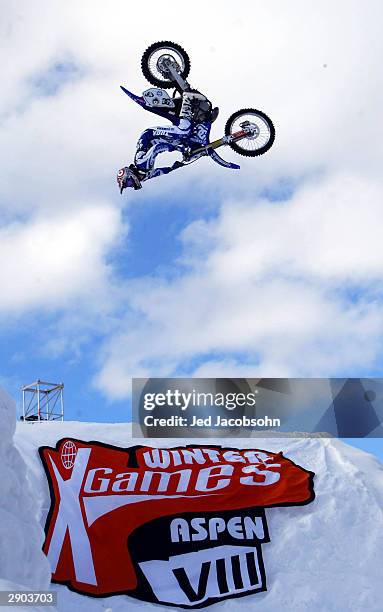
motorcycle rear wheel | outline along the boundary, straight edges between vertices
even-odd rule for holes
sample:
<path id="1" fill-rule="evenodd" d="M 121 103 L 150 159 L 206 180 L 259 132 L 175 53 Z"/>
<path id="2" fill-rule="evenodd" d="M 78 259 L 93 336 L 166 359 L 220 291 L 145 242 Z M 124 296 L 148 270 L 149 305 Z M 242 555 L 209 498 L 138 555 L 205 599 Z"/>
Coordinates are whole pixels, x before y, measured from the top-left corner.
<path id="1" fill-rule="evenodd" d="M 158 68 L 157 63 L 159 58 L 164 55 L 172 57 L 178 65 L 179 69 L 179 73 L 183 79 L 186 79 L 190 71 L 190 60 L 188 55 L 184 49 L 179 45 L 170 41 L 155 42 L 147 48 L 142 57 L 141 62 L 142 73 L 145 77 L 152 85 L 163 88 L 171 88 L 175 86 L 174 81 L 165 77 Z"/>
<path id="2" fill-rule="evenodd" d="M 225 125 L 225 135 L 231 135 L 242 130 L 241 124 L 247 121 L 255 128 L 252 134 L 237 141 L 231 142 L 228 144 L 234 151 L 241 155 L 249 157 L 259 156 L 267 152 L 273 144 L 275 139 L 275 128 L 270 118 L 264 112 L 254 109 L 247 108 L 239 110 L 230 116 Z"/>

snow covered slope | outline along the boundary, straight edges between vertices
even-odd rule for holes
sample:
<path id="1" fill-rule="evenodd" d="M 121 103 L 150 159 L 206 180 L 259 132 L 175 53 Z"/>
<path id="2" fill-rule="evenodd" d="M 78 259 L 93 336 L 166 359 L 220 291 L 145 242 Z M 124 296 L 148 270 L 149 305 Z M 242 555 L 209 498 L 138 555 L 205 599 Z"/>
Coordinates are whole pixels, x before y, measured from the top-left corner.
<path id="1" fill-rule="evenodd" d="M 373 457 L 336 440 L 323 438 L 256 439 L 243 439 L 217 440 L 209 439 L 208 443 L 280 451 L 303 467 L 316 473 L 315 482 L 316 500 L 305 507 L 270 508 L 266 510 L 271 542 L 262 546 L 268 585 L 268 593 L 251 595 L 210 606 L 209 611 L 232 612 L 245 610 L 306 612 L 381 612 L 383 599 L 382 569 L 383 565 L 383 466 Z M 130 425 L 68 422 L 62 423 L 18 424 L 15 439 L 16 444 L 28 467 L 28 476 L 35 495 L 36 510 L 43 526 L 49 506 L 49 491 L 37 451 L 40 445 L 54 446 L 57 440 L 63 437 L 73 437 L 88 441 L 98 440 L 117 445 L 127 446 L 146 441 L 132 441 Z M 140 602 L 126 596 L 96 599 L 76 594 L 61 586 L 53 585 L 58 592 L 58 610 L 125 612 L 154 609 L 170 610 L 171 608 Z M 181 440 L 146 440 L 152 446 L 179 446 Z M 207 444 L 207 439 L 200 441 L 193 439 L 193 443 Z"/>
<path id="2" fill-rule="evenodd" d="M 29 486 L 26 474 L 26 466 L 12 442 L 15 428 L 15 404 L 6 393 L 0 389 L 0 468 L 1 472 L 0 483 L 0 590 L 23 589 L 48 589 L 50 585 L 50 569 L 47 560 L 41 550 L 44 534 L 42 529 L 37 520 L 36 504 Z"/>

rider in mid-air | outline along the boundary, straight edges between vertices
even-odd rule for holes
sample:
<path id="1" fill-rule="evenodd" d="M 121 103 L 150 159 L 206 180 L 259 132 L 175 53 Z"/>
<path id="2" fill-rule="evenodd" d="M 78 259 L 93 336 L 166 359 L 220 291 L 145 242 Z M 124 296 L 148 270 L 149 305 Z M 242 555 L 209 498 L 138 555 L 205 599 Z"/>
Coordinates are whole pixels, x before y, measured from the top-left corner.
<path id="1" fill-rule="evenodd" d="M 190 60 L 186 51 L 178 44 L 171 41 L 162 41 L 151 44 L 144 52 L 141 59 L 141 67 L 144 77 L 153 87 L 145 90 L 140 97 L 121 85 L 122 91 L 143 109 L 169 121 L 172 125 L 168 127 L 155 127 L 145 130 L 138 141 L 133 164 L 119 169 L 117 179 L 121 194 L 126 187 L 141 189 L 143 182 L 154 177 L 171 172 L 176 169 L 190 164 L 204 156 L 225 168 L 239 170 L 240 166 L 221 157 L 216 150 L 221 147 L 227 146 L 238 154 L 247 157 L 256 157 L 268 151 L 274 142 L 275 130 L 272 122 L 266 114 L 254 108 L 243 108 L 235 112 L 227 119 L 224 130 L 224 135 L 214 141 L 210 140 L 211 127 L 218 114 L 218 107 L 213 108 L 206 96 L 191 87 L 187 79 L 190 69 Z M 178 152 L 182 154 L 182 160 L 165 167 L 155 167 L 156 158 L 162 152 Z M 171 97 L 166 89 L 174 89 Z"/>
<path id="2" fill-rule="evenodd" d="M 199 108 L 211 113 L 211 120 L 215 119 L 218 114 L 218 108 L 211 110 L 211 106 L 206 97 L 197 91 L 191 90 L 182 92 L 182 98 L 178 98 L 179 115 L 170 119 L 174 125 L 169 127 L 158 127 L 147 129 L 143 132 L 138 142 L 134 162 L 128 167 L 121 168 L 118 173 L 117 179 L 121 194 L 126 187 L 142 188 L 142 182 L 159 175 L 168 173 L 182 166 L 183 162 L 177 161 L 169 167 L 154 168 L 156 158 L 161 152 L 185 151 L 185 146 L 194 127 L 194 117 Z"/>

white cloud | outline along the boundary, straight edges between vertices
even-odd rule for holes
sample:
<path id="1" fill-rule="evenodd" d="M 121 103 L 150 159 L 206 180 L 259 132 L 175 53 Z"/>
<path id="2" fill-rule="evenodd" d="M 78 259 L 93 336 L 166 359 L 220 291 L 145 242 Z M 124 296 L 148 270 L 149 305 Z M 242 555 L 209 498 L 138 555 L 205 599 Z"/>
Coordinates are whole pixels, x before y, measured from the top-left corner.
<path id="1" fill-rule="evenodd" d="M 119 239 L 121 229 L 118 211 L 105 204 L 95 204 L 87 208 L 80 207 L 78 211 L 34 218 L 27 222 L 15 222 L 0 229 L 0 259 L 3 263 L 0 270 L 0 283 L 1 291 L 0 314 L 23 314 L 26 310 L 38 307 L 49 310 L 53 308 L 60 310 L 73 306 L 73 301 L 81 298 L 91 300 L 97 295 L 101 296 L 112 275 L 105 258 Z"/>
<path id="2" fill-rule="evenodd" d="M 382 281 L 383 258 L 379 228 L 383 220 L 381 204 L 381 187 L 343 176 L 302 187 L 289 202 L 275 204 L 231 201 L 223 206 L 219 219 L 205 224 L 197 223 L 189 227 L 184 237 L 186 254 L 192 253 L 192 268 L 171 283 L 148 279 L 130 287 L 130 304 L 135 314 L 128 314 L 117 335 L 106 344 L 105 361 L 96 384 L 110 395 L 120 396 L 129 392 L 129 376 L 159 373 L 158 363 L 165 373 L 181 374 L 188 366 L 191 373 L 208 375 L 227 374 L 229 369 L 237 373 L 268 376 L 308 376 L 335 375 L 359 368 L 372 368 L 381 354 L 381 336 L 383 329 L 383 310 L 379 294 Z M 213 352 L 226 358 L 211 358 Z M 200 364 L 190 365 L 199 356 Z"/>
<path id="3" fill-rule="evenodd" d="M 383 256 L 380 244 L 382 197 L 381 164 L 383 150 L 381 59 L 383 48 L 381 33 L 382 5 L 376 0 L 363 4 L 355 0 L 324 1 L 314 5 L 303 0 L 243 0 L 237 8 L 229 0 L 216 4 L 196 0 L 189 8 L 171 0 L 166 5 L 150 0 L 143 7 L 119 0 L 111 6 L 101 0 L 35 1 L 18 0 L 2 10 L 1 48 L 10 60 L 4 63 L 0 109 L 0 207 L 4 220 L 0 235 L 0 255 L 7 264 L 0 273 L 3 296 L 0 311 L 21 313 L 40 308 L 67 312 L 53 351 L 94 324 L 108 335 L 99 356 L 100 370 L 96 383 L 107 395 L 122 396 L 128 391 L 130 375 L 194 370 L 202 373 L 253 368 L 263 375 L 332 374 L 354 368 L 368 368 L 378 360 L 382 328 L 381 293 Z M 139 132 L 157 121 L 133 105 L 117 88 L 121 82 L 139 93 L 146 85 L 139 68 L 140 55 L 147 45 L 160 39 L 174 39 L 184 45 L 192 57 L 191 83 L 206 93 L 222 108 L 212 136 L 221 135 L 226 118 L 239 107 L 255 106 L 272 116 L 278 133 L 275 145 L 266 156 L 253 160 L 241 159 L 242 172 L 229 172 L 206 160 L 149 184 L 140 193 L 118 198 L 114 170 L 131 159 Z M 169 195 L 192 193 L 197 185 L 202 198 L 189 204 L 201 210 L 201 219 L 183 231 L 183 259 L 174 263 L 177 279 L 169 283 L 160 277 L 138 279 L 116 288 L 115 271 L 109 261 L 110 252 L 125 230 L 119 208 L 128 201 L 146 207 Z M 63 58 L 69 58 L 81 68 L 81 77 L 63 84 L 55 96 L 37 97 L 30 83 Z M 276 191 L 284 181 L 297 187 L 289 200 L 271 204 L 262 193 Z M 94 323 L 94 293 L 111 301 L 107 314 Z M 207 223 L 203 217 L 213 194 L 222 203 L 217 218 Z M 80 314 L 72 312 L 77 299 L 83 301 Z M 233 160 L 236 154 L 224 150 L 223 155 Z"/>
<path id="4" fill-rule="evenodd" d="M 208 160 L 145 187 L 148 195 L 172 193 L 174 188 L 202 181 L 213 189 L 253 191 L 286 176 L 300 179 L 323 168 L 371 173 L 379 170 L 383 150 L 382 125 L 379 119 L 383 89 L 378 81 L 383 43 L 380 32 L 381 3 L 373 0 L 364 8 L 356 1 L 323 2 L 314 7 L 301 0 L 291 2 L 243 0 L 237 15 L 231 2 L 220 2 L 220 9 L 199 0 L 188 11 L 186 28 L 177 2 L 169 0 L 165 16 L 162 6 L 153 0 L 147 2 L 145 12 L 121 0 L 114 3 L 113 10 L 100 0 L 89 0 L 47 3 L 39 0 L 33 4 L 20 1 L 9 6 L 4 16 L 6 34 L 3 38 L 3 51 L 10 59 L 5 68 L 2 102 L 4 113 L 1 142 L 4 149 L 0 198 L 9 203 L 14 185 L 19 184 L 18 206 L 29 209 L 30 205 L 50 207 L 49 192 L 55 187 L 63 206 L 70 193 L 88 193 L 92 198 L 101 190 L 115 193 L 114 174 L 123 161 L 131 158 L 139 131 L 159 120 L 143 112 L 121 93 L 118 86 L 122 82 L 138 92 L 146 86 L 140 71 L 140 56 L 146 45 L 156 39 L 176 38 L 188 49 L 192 58 L 191 82 L 206 92 L 222 110 L 214 128 L 214 136 L 219 135 L 228 116 L 240 106 L 256 106 L 270 114 L 277 127 L 277 142 L 271 153 L 257 160 L 242 160 L 242 174 L 226 171 Z M 84 77 L 65 84 L 56 96 L 36 99 L 28 84 L 31 78 L 43 74 L 55 62 L 68 56 L 81 67 Z M 40 188 L 42 176 L 47 189 Z M 10 149 L 18 154 L 8 156 Z M 225 152 L 234 160 L 235 154 Z"/>
<path id="5" fill-rule="evenodd" d="M 383 183 L 377 181 L 362 179 L 356 176 L 336 174 L 325 179 L 307 184 L 296 192 L 290 201 L 277 204 L 259 200 L 255 207 L 252 201 L 242 202 L 231 201 L 224 206 L 219 221 L 211 227 L 211 238 L 219 246 L 209 261 L 209 267 L 215 276 L 222 277 L 233 286 L 261 275 L 296 277 L 325 282 L 335 287 L 347 282 L 357 285 L 367 285 L 382 279 L 383 257 L 381 230 L 383 222 Z M 188 238 L 193 239 L 192 227 L 188 229 Z"/>

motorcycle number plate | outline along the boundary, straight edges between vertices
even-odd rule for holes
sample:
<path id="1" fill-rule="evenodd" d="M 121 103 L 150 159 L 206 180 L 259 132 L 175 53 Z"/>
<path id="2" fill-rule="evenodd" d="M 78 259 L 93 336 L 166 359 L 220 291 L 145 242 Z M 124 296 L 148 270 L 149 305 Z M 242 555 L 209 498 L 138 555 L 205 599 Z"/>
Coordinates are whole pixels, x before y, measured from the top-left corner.
<path id="1" fill-rule="evenodd" d="M 167 92 L 164 90 L 155 88 L 151 88 L 144 91 L 143 96 L 148 107 L 167 108 L 174 108 L 175 106 L 174 102 Z"/>

